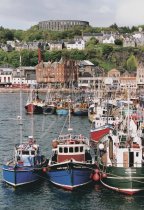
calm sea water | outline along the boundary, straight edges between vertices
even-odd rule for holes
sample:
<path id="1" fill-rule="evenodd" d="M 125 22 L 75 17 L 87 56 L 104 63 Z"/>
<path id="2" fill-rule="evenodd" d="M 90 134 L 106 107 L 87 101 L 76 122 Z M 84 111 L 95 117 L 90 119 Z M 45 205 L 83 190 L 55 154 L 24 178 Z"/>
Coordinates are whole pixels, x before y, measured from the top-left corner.
<path id="1" fill-rule="evenodd" d="M 2 182 L 2 170 L 0 170 L 0 209 L 33 210 L 41 209 L 58 210 L 86 210 L 107 210 L 126 210 L 124 209 L 139 210 L 144 209 L 144 193 L 141 193 L 134 196 L 127 196 L 110 190 L 105 188 L 99 183 L 92 185 L 88 185 L 84 187 L 78 189 L 72 192 L 65 191 L 56 187 L 52 184 L 45 180 L 26 187 L 21 187 L 15 190 L 11 187 Z M 19 94 L 15 93 L 5 94 L 0 93 L 0 164 L 4 163 L 2 162 L 13 155 L 13 148 L 14 144 L 19 143 L 19 135 L 20 137 L 19 126 L 15 117 L 19 115 Z M 23 109 L 23 139 L 32 134 L 32 130 L 38 143 L 40 144 L 42 153 L 48 157 L 51 153 L 51 140 L 58 136 L 64 124 L 66 117 L 51 116 L 35 115 L 32 122 L 31 116 L 25 114 L 24 107 Z M 72 126 L 76 133 L 80 133 L 89 136 L 90 125 L 86 117 L 72 117 Z M 25 104 L 27 99 L 27 94 L 23 94 L 23 108 Z M 34 122 L 34 129 L 32 129 L 32 125 Z M 64 131 L 66 128 L 64 125 Z"/>

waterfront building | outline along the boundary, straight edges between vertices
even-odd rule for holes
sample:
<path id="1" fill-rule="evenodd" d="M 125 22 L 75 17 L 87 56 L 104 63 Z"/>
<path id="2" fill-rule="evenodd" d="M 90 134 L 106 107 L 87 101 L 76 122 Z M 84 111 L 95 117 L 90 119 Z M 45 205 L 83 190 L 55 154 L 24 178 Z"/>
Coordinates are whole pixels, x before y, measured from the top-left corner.
<path id="1" fill-rule="evenodd" d="M 12 77 L 13 69 L 11 68 L 2 68 L 1 66 L 0 71 L 0 86 L 3 87 L 1 86 L 5 87 L 3 86 L 8 86 L 12 84 Z"/>
<path id="2" fill-rule="evenodd" d="M 36 78 L 36 74 L 35 67 L 34 67 L 28 66 L 30 67 L 21 67 L 20 69 L 20 67 L 16 69 L 13 70 L 13 77 L 12 82 L 13 86 L 18 86 L 20 85 L 20 81 L 21 82 L 23 86 L 31 86 L 31 85 L 35 86 L 37 83 Z"/>
<path id="3" fill-rule="evenodd" d="M 49 20 L 47 21 L 43 21 L 39 22 L 39 29 L 46 30 L 59 31 L 63 31 L 71 29 L 76 26 L 89 26 L 89 22 L 85 21 L 77 20 Z"/>
<path id="4" fill-rule="evenodd" d="M 77 71 L 76 62 L 73 60 L 64 60 L 62 59 L 58 62 L 44 62 L 42 61 L 35 67 L 36 71 L 36 79 L 39 84 L 52 84 L 52 86 L 63 87 L 67 87 L 71 84 L 73 83 L 76 84 L 77 82 Z"/>
<path id="5" fill-rule="evenodd" d="M 137 87 L 137 91 L 138 95 L 144 95 L 144 66 L 142 62 L 138 64 L 136 77 Z"/>

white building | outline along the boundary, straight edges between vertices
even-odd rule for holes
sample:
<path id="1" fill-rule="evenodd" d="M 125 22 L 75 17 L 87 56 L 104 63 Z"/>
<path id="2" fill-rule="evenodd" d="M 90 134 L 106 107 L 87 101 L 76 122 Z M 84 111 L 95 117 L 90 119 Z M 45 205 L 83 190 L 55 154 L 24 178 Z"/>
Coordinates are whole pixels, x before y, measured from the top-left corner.
<path id="1" fill-rule="evenodd" d="M 11 85 L 12 83 L 12 77 L 13 69 L 11 68 L 0 68 L 0 85 Z"/>
<path id="2" fill-rule="evenodd" d="M 103 43 L 112 44 L 114 44 L 115 40 L 115 39 L 111 34 L 110 36 L 106 36 L 103 40 Z"/>
<path id="3" fill-rule="evenodd" d="M 79 40 L 77 41 L 73 41 L 69 42 L 66 44 L 66 48 L 69 50 L 74 49 L 82 50 L 85 49 L 85 41 L 83 40 Z"/>
<path id="4" fill-rule="evenodd" d="M 21 67 L 21 69 L 20 71 L 20 68 L 14 69 L 13 73 L 13 77 L 12 84 L 15 85 L 20 85 L 21 82 L 23 86 L 24 85 L 28 86 L 32 85 L 36 85 L 37 83 L 36 79 L 35 68 L 30 66 L 31 67 Z M 21 71 L 21 73 L 19 72 Z"/>

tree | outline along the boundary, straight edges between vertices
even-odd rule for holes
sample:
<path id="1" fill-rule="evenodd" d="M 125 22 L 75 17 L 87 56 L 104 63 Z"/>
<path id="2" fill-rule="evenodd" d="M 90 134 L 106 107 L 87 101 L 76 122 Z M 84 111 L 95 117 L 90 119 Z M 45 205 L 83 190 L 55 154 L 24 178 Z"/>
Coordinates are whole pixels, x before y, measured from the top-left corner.
<path id="1" fill-rule="evenodd" d="M 103 45 L 103 54 L 108 56 L 113 50 L 113 46 L 108 44 L 104 44 L 106 45 Z"/>
<path id="2" fill-rule="evenodd" d="M 127 69 L 129 72 L 136 71 L 137 67 L 137 61 L 134 55 L 131 55 L 128 59 L 126 63 L 127 67 Z"/>
<path id="3" fill-rule="evenodd" d="M 123 45 L 123 41 L 120 39 L 115 39 L 114 43 L 116 44 L 114 45 L 118 45 L 122 46 Z"/>
<path id="4" fill-rule="evenodd" d="M 110 28 L 116 30 L 114 31 L 118 31 L 119 28 L 118 27 L 116 23 L 115 23 L 111 25 Z"/>

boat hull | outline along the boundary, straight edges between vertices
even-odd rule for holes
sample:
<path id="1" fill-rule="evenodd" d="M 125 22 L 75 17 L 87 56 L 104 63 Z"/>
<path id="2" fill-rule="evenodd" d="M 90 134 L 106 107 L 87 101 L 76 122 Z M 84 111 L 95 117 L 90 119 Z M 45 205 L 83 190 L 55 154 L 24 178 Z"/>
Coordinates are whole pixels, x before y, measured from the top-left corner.
<path id="1" fill-rule="evenodd" d="M 15 187 L 31 183 L 37 181 L 39 178 L 38 174 L 35 171 L 33 167 L 15 167 L 11 166 L 3 165 L 3 181 Z"/>
<path id="2" fill-rule="evenodd" d="M 68 115 L 69 111 L 68 109 L 56 109 L 57 116 L 58 115 L 64 115 L 64 116 Z"/>
<path id="3" fill-rule="evenodd" d="M 77 111 L 73 111 L 72 115 L 73 114 L 75 116 L 88 116 L 88 110 L 79 110 Z"/>
<path id="4" fill-rule="evenodd" d="M 91 176 L 92 170 L 88 168 L 89 167 L 84 165 L 80 167 L 79 167 L 73 164 L 69 163 L 66 164 L 55 166 L 50 167 L 50 171 L 47 172 L 49 179 L 52 183 L 58 186 L 68 190 L 72 190 L 78 187 L 82 186 L 91 182 L 92 181 Z"/>
<path id="5" fill-rule="evenodd" d="M 32 104 L 29 104 L 25 106 L 26 113 L 31 114 L 43 114 L 43 107 L 41 106 L 36 105 Z"/>
<path id="6" fill-rule="evenodd" d="M 56 108 L 51 106 L 44 106 L 43 109 L 43 114 L 48 115 L 55 114 L 56 112 Z"/>
<path id="7" fill-rule="evenodd" d="M 117 167 L 107 167 L 106 171 L 107 177 L 102 179 L 101 178 L 101 183 L 105 186 L 111 189 L 125 194 L 132 195 L 140 191 L 143 191 L 144 189 L 144 168 L 138 167 L 129 168 Z"/>

